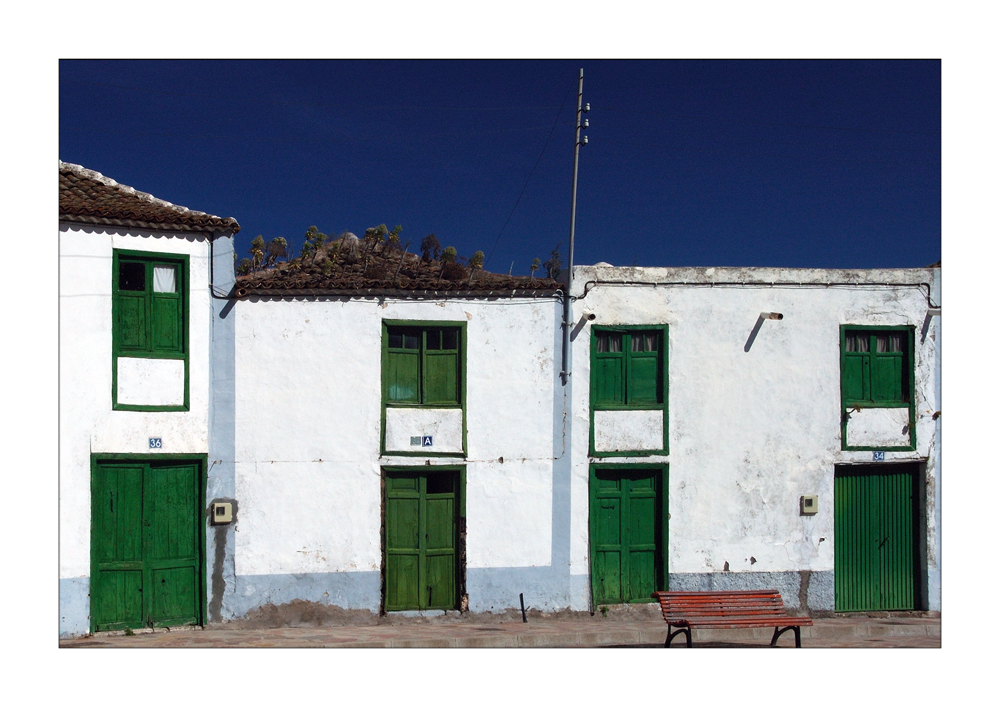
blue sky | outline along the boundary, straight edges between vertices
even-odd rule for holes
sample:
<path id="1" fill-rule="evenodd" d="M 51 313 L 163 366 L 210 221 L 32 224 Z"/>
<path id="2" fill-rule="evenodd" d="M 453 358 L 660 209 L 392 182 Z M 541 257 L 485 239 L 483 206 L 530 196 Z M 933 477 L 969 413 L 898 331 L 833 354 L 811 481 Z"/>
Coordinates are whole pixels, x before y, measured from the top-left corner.
<path id="1" fill-rule="evenodd" d="M 925 266 L 941 258 L 941 74 L 939 61 L 765 60 L 522 61 L 398 60 L 374 61 L 95 61 L 59 61 L 59 154 L 61 160 L 82 164 L 118 181 L 184 206 L 239 219 L 238 251 L 244 255 L 253 236 L 284 237 L 297 248 L 310 224 L 329 234 L 399 223 L 413 250 L 429 232 L 466 257 L 481 249 L 490 257 L 486 269 L 524 274 L 534 256 L 544 260 L 559 243 L 565 261 L 569 230 L 577 77 L 582 66 L 590 126 L 580 160 L 576 262 L 655 266 L 762 266 L 860 268 Z"/>

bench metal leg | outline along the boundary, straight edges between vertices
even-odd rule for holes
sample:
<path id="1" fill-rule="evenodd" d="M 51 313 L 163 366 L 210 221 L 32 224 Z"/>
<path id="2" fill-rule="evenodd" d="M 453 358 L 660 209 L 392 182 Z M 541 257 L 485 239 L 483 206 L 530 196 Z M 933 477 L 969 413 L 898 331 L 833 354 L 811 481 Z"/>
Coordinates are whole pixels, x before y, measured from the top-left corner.
<path id="1" fill-rule="evenodd" d="M 791 630 L 794 632 L 795 640 L 795 647 L 801 647 L 800 626 L 788 626 L 780 629 L 776 627 L 770 644 L 773 648 L 775 646 L 780 635 L 786 631 Z"/>
<path id="2" fill-rule="evenodd" d="M 691 628 L 681 628 L 671 632 L 668 625 L 668 636 L 663 647 L 669 648 L 673 638 L 682 633 L 686 634 L 686 644 L 688 648 L 692 648 Z"/>

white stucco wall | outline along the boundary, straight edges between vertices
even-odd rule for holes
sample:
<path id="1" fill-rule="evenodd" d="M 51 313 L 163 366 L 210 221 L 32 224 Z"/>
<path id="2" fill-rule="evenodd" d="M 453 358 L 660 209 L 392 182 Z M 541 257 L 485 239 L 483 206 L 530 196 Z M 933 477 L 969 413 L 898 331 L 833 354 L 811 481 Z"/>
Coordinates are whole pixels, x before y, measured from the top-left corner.
<path id="1" fill-rule="evenodd" d="M 625 410 L 605 411 L 601 410 L 594 413 L 594 449 L 598 452 L 627 451 L 649 451 L 662 450 L 664 446 L 664 414 L 662 410 Z"/>
<path id="2" fill-rule="evenodd" d="M 184 402 L 184 380 L 185 366 L 183 360 L 133 358 L 122 356 L 118 358 L 117 378 L 118 394 L 117 399 L 119 404 L 157 406 L 168 405 L 181 406 Z"/>
<path id="3" fill-rule="evenodd" d="M 385 448 L 387 452 L 446 452 L 459 453 L 463 451 L 463 413 L 460 409 L 386 408 L 386 421 Z M 429 445 L 424 448 L 423 443 L 424 437 L 429 437 Z M 416 445 L 412 444 L 415 436 L 421 440 Z"/>
<path id="4" fill-rule="evenodd" d="M 463 463 L 467 471 L 467 568 L 548 566 L 551 562 L 552 462 L 555 448 L 553 398 L 557 375 L 552 357 L 560 309 L 557 300 L 539 299 L 414 301 L 365 299 L 344 300 L 242 301 L 236 305 L 236 493 L 240 506 L 235 537 L 236 576 L 380 571 L 381 467 Z M 459 322 L 467 324 L 467 459 L 379 455 L 381 414 L 381 336 L 383 319 Z M 434 451 L 461 450 L 460 411 L 389 410 L 386 447 L 412 453 L 410 435 L 434 434 Z"/>
<path id="5" fill-rule="evenodd" d="M 59 301 L 60 310 L 60 578 L 88 577 L 90 568 L 90 461 L 92 453 L 125 453 L 148 454 L 164 453 L 207 454 L 209 338 L 209 244 L 207 236 L 130 231 L 104 226 L 62 225 L 60 231 Z M 189 255 L 189 311 L 190 411 L 181 412 L 112 411 L 112 264 L 113 248 Z M 149 450 L 148 437 L 161 437 L 164 445 L 158 450 Z"/>
<path id="6" fill-rule="evenodd" d="M 864 408 L 849 411 L 846 427 L 848 446 L 898 447 L 910 445 L 909 422 L 909 408 Z"/>
<path id="7" fill-rule="evenodd" d="M 920 338 L 928 308 L 926 290 L 913 285 L 937 278 L 936 270 L 844 271 L 713 268 L 608 268 L 599 266 L 574 269 L 575 319 L 581 323 L 584 308 L 596 314 L 595 325 L 668 325 L 669 456 L 589 460 L 588 455 L 590 344 L 589 322 L 580 328 L 573 344 L 573 506 L 572 563 L 584 574 L 588 563 L 588 475 L 590 462 L 669 462 L 669 570 L 672 574 L 735 571 L 779 572 L 833 570 L 833 481 L 835 464 L 873 461 L 872 453 L 841 450 L 840 331 L 841 324 L 915 326 L 917 449 L 911 452 L 885 452 L 886 461 L 926 460 L 928 575 L 938 574 L 935 493 L 937 471 L 935 411 L 940 409 L 936 393 L 938 317 L 931 318 L 925 339 Z M 860 417 L 869 424 L 852 426 L 868 440 L 897 443 L 907 413 L 865 410 Z M 818 494 L 819 514 L 799 516 L 799 496 Z M 765 320 L 747 351 L 748 340 L 761 312 L 781 312 L 783 320 Z M 801 282 L 804 286 L 779 286 L 775 282 Z M 633 284 L 592 284 L 604 280 Z"/>

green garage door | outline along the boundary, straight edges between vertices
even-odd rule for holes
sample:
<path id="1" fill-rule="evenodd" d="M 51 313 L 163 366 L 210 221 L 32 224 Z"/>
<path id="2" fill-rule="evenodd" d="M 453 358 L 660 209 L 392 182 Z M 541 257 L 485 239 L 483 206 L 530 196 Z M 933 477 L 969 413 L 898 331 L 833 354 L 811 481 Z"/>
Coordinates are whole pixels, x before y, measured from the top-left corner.
<path id="1" fill-rule="evenodd" d="M 622 469 L 592 468 L 590 488 L 592 590 L 595 605 L 651 601 L 651 593 L 665 588 L 664 540 L 665 495 L 662 482 L 663 468 Z"/>
<path id="2" fill-rule="evenodd" d="M 862 465 L 837 467 L 835 476 L 835 611 L 913 610 L 917 604 L 917 571 L 918 567 L 916 465 Z"/>
<path id="3" fill-rule="evenodd" d="M 385 607 L 387 611 L 434 609 L 455 609 L 457 604 L 458 472 L 436 471 L 427 473 L 407 473 L 387 472 L 385 521 L 386 563 Z"/>
<path id="4" fill-rule="evenodd" d="M 92 481 L 92 514 L 91 625 L 93 631 L 201 623 L 201 505 L 200 463 L 196 462 L 116 462 L 95 463 Z"/>

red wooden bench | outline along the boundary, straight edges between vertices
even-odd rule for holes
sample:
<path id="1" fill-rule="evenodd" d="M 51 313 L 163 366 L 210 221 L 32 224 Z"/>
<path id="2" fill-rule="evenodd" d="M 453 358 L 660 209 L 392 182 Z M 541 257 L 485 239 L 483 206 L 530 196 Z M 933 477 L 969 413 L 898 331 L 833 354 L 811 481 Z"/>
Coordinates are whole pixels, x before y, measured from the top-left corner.
<path id="1" fill-rule="evenodd" d="M 664 619 L 668 624 L 668 636 L 663 646 L 668 648 L 674 637 L 681 633 L 686 634 L 687 648 L 692 646 L 691 628 L 743 628 L 774 627 L 774 633 L 770 645 L 775 646 L 779 635 L 793 629 L 796 647 L 801 647 L 800 627 L 813 625 L 812 619 L 808 617 L 794 617 L 787 614 L 779 592 L 775 590 L 757 591 L 718 591 L 688 592 L 678 591 L 656 592 L 651 595 L 659 601 Z M 676 631 L 671 631 L 669 627 L 678 627 Z"/>

